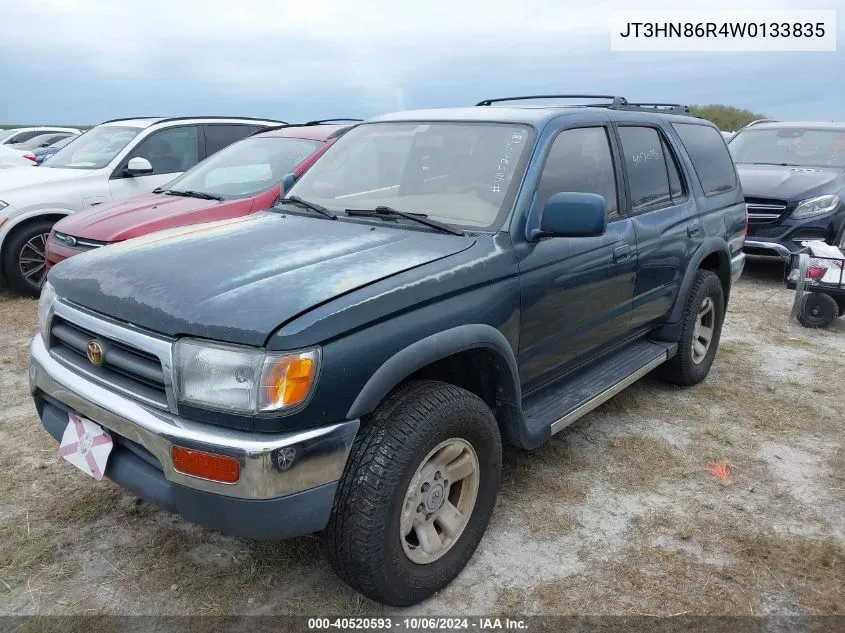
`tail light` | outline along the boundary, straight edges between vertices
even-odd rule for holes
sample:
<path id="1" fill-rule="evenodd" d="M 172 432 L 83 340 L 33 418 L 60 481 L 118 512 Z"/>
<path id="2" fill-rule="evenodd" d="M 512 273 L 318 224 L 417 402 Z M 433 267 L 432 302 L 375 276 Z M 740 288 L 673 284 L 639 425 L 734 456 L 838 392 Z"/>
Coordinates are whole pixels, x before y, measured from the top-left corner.
<path id="1" fill-rule="evenodd" d="M 32 161 L 32 162 L 36 162 L 37 160 L 36 156 L 32 153 L 27 153 L 23 155 L 23 157 Z"/>
<path id="2" fill-rule="evenodd" d="M 807 279 L 817 280 L 821 279 L 825 274 L 827 272 L 827 268 L 819 266 L 810 266 L 807 270 Z"/>

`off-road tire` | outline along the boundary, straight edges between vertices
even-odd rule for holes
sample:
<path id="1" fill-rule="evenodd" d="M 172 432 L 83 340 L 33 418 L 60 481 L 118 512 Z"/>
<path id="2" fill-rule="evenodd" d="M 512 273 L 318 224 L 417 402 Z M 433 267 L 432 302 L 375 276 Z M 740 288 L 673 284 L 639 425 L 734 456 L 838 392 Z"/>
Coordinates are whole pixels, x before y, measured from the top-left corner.
<path id="1" fill-rule="evenodd" d="M 720 280 L 714 272 L 707 270 L 698 270 L 696 274 L 687 298 L 682 318 L 682 327 L 676 355 L 658 368 L 656 373 L 663 381 L 682 386 L 691 386 L 700 382 L 708 375 L 717 351 L 725 313 L 723 289 Z M 706 353 L 703 359 L 697 363 L 693 360 L 692 346 L 697 316 L 700 308 L 708 297 L 713 301 L 715 312 L 714 331 Z"/>
<path id="2" fill-rule="evenodd" d="M 810 292 L 803 297 L 798 315 L 798 320 L 804 327 L 811 328 L 822 328 L 827 326 L 840 316 L 840 310 L 836 300 L 831 296 L 826 294 L 815 292 Z"/>
<path id="3" fill-rule="evenodd" d="M 490 409 L 481 399 L 464 389 L 437 381 L 421 380 L 407 383 L 398 388 L 362 423 L 337 490 L 330 520 L 322 536 L 327 556 L 335 572 L 351 586 L 373 600 L 393 606 L 408 606 L 418 603 L 449 584 L 461 571 L 473 555 L 488 525 L 498 493 L 501 470 L 501 440 L 496 420 Z M 413 563 L 403 550 L 400 534 L 400 515 L 411 478 L 428 453 L 442 442 L 453 437 L 468 441 L 477 454 L 480 476 L 475 505 L 462 533 L 441 558 L 426 564 Z"/>
<path id="4" fill-rule="evenodd" d="M 21 294 L 33 297 L 38 297 L 40 293 L 40 286 L 35 286 L 29 283 L 22 273 L 19 267 L 19 257 L 24 246 L 29 240 L 42 234 L 49 234 L 54 223 L 50 220 L 41 220 L 27 223 L 16 229 L 10 234 L 3 245 L 2 261 L 3 275 L 6 282 L 12 289 Z"/>

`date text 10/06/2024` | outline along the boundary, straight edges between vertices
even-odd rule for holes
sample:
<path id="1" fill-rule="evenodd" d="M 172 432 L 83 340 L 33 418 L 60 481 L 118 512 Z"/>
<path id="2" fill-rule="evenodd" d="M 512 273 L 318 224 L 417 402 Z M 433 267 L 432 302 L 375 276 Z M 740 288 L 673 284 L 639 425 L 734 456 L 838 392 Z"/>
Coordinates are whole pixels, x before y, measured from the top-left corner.
<path id="1" fill-rule="evenodd" d="M 378 617 L 376 618 L 308 618 L 307 628 L 311 630 L 393 630 L 403 631 L 424 630 L 428 631 L 465 630 L 473 630 L 483 632 L 505 630 L 524 630 L 528 628 L 527 620 L 504 618 L 461 618 L 416 617 L 402 618 Z"/>

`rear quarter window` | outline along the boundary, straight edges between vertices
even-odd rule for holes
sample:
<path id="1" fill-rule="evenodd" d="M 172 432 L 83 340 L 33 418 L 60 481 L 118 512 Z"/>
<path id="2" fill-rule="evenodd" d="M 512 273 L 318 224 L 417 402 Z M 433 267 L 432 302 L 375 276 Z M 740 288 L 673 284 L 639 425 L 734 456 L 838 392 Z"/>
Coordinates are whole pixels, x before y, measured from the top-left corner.
<path id="1" fill-rule="evenodd" d="M 736 173 L 733 162 L 721 133 L 716 128 L 706 125 L 678 123 L 674 123 L 673 126 L 680 138 L 691 160 L 705 195 L 710 196 L 731 191 L 737 187 Z"/>

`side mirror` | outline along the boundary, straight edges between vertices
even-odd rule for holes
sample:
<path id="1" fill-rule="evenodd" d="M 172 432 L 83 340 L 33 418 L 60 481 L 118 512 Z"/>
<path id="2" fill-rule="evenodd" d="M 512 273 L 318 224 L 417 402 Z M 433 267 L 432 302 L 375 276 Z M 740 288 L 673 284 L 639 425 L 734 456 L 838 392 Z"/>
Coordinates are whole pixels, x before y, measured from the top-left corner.
<path id="1" fill-rule="evenodd" d="M 297 179 L 296 175 L 292 173 L 287 173 L 284 177 L 281 182 L 281 195 L 284 196 L 292 187 L 295 183 Z"/>
<path id="2" fill-rule="evenodd" d="M 539 230 L 535 230 L 532 239 L 543 237 L 587 237 L 604 235 L 606 228 L 606 200 L 601 196 L 596 194 L 575 192 L 564 192 L 555 194 L 548 199 L 543 210 Z"/>
<path id="3" fill-rule="evenodd" d="M 150 162 L 146 158 L 140 157 L 133 157 L 128 161 L 127 166 L 123 169 L 123 174 L 127 176 L 132 177 L 149 174 L 153 173 L 153 168 Z"/>

